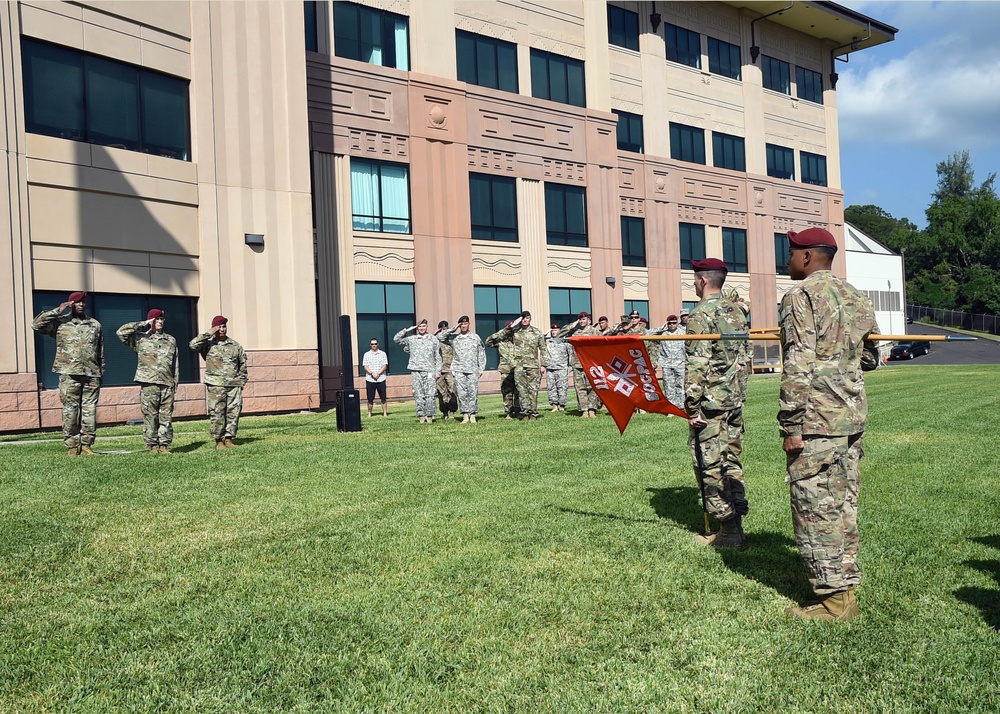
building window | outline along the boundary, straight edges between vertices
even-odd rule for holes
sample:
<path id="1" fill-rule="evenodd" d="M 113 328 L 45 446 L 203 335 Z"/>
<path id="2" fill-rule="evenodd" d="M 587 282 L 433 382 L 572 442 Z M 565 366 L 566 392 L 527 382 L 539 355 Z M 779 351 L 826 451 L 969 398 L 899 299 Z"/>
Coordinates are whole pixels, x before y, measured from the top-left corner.
<path id="1" fill-rule="evenodd" d="M 351 198 L 354 230 L 395 233 L 411 233 L 410 219 L 408 169 L 407 165 L 351 158 Z"/>
<path id="2" fill-rule="evenodd" d="M 617 117 L 617 150 L 643 153 L 643 131 L 642 116 L 616 110 L 611 110 Z"/>
<path id="3" fill-rule="evenodd" d="M 517 222 L 516 183 L 514 178 L 475 173 L 469 173 L 470 188 L 471 226 L 473 239 L 513 242 L 518 241 Z"/>
<path id="4" fill-rule="evenodd" d="M 190 161 L 189 85 L 187 81 L 120 62 L 66 48 L 22 38 L 22 55 L 26 130 L 30 132 Z"/>
<path id="5" fill-rule="evenodd" d="M 316 0 L 306 0 L 303 4 L 305 39 L 305 50 L 313 52 L 318 52 L 318 39 L 317 4 Z"/>
<path id="6" fill-rule="evenodd" d="M 409 70 L 408 51 L 408 17 L 347 2 L 334 2 L 334 44 L 336 56 L 360 61 L 370 64 L 405 70 Z"/>
<path id="7" fill-rule="evenodd" d="M 761 66 L 763 78 L 763 88 L 786 94 L 790 94 L 790 65 L 786 62 L 765 55 L 761 55 Z"/>
<path id="8" fill-rule="evenodd" d="M 794 167 L 794 153 L 792 149 L 778 146 L 770 144 L 766 144 L 767 175 L 771 177 L 783 179 L 794 180 L 795 176 Z"/>
<path id="9" fill-rule="evenodd" d="M 591 290 L 583 288 L 561 288 L 551 287 L 549 291 L 550 315 L 551 323 L 566 325 L 576 320 L 579 312 L 585 311 L 591 314 Z"/>
<path id="10" fill-rule="evenodd" d="M 796 65 L 796 75 L 797 97 L 802 99 L 820 104 L 823 104 L 823 96 L 822 75 L 818 72 L 813 71 Z"/>
<path id="11" fill-rule="evenodd" d="M 629 266 L 646 267 L 646 262 L 644 227 L 644 219 L 621 216 L 621 234 L 623 257 L 623 266 Z"/>
<path id="12" fill-rule="evenodd" d="M 801 178 L 801 182 L 821 186 L 827 186 L 827 172 L 826 157 L 802 151 L 800 152 Z"/>
<path id="13" fill-rule="evenodd" d="M 776 275 L 789 275 L 788 263 L 790 256 L 790 249 L 786 233 L 774 233 L 775 259 L 775 263 Z"/>
<path id="14" fill-rule="evenodd" d="M 624 314 L 626 315 L 630 314 L 633 310 L 638 311 L 640 315 L 649 319 L 649 300 L 624 300 Z"/>
<path id="15" fill-rule="evenodd" d="M 635 51 L 639 51 L 639 34 L 638 13 L 615 6 L 608 5 L 608 29 L 609 43 L 618 46 Z"/>
<path id="16" fill-rule="evenodd" d="M 133 385 L 137 362 L 136 353 L 114 336 L 115 331 L 125 323 L 143 321 L 149 309 L 156 308 L 164 310 L 166 316 L 165 331 L 177 340 L 180 382 L 195 383 L 199 381 L 198 355 L 187 349 L 188 342 L 203 329 L 197 324 L 196 299 L 187 297 L 114 294 L 87 292 L 87 314 L 97 319 L 103 325 L 106 370 L 102 380 L 103 386 Z M 51 371 L 56 348 L 55 340 L 35 332 L 36 372 L 45 389 L 57 389 L 59 376 Z M 66 299 L 67 291 L 34 291 L 32 295 L 34 314 L 56 308 Z"/>
<path id="17" fill-rule="evenodd" d="M 708 37 L 709 70 L 711 73 L 737 80 L 741 80 L 741 55 L 740 46 L 710 37 Z"/>
<path id="18" fill-rule="evenodd" d="M 515 320 L 522 310 L 520 288 L 508 286 L 487 286 L 475 285 L 474 290 L 475 328 L 477 333 L 485 341 L 487 337 L 500 330 L 506 323 Z M 486 347 L 488 370 L 497 369 L 499 362 L 499 354 L 496 348 Z"/>
<path id="19" fill-rule="evenodd" d="M 747 235 L 746 230 L 742 229 L 722 227 L 723 259 L 730 273 L 748 273 L 747 245 Z"/>
<path id="20" fill-rule="evenodd" d="M 703 129 L 676 123 L 670 121 L 669 126 L 670 133 L 671 155 L 672 159 L 701 164 L 706 164 L 704 133 Z"/>
<path id="21" fill-rule="evenodd" d="M 580 107 L 586 107 L 584 65 L 581 61 L 531 48 L 530 56 L 532 91 L 532 97 L 564 103 Z"/>
<path id="22" fill-rule="evenodd" d="M 664 23 L 667 60 L 695 68 L 701 69 L 701 43 L 699 33 L 688 30 L 669 23 Z"/>
<path id="23" fill-rule="evenodd" d="M 745 143 L 744 138 L 713 131 L 713 164 L 716 168 L 720 168 L 744 172 L 746 168 L 745 161 Z"/>
<path id="24" fill-rule="evenodd" d="M 490 88 L 516 93 L 518 92 L 517 50 L 516 44 L 460 30 L 456 30 L 456 50 L 459 81 Z"/>
<path id="25" fill-rule="evenodd" d="M 545 203 L 547 243 L 553 245 L 584 247 L 588 245 L 585 189 L 582 187 L 545 183 Z"/>
<path id="26" fill-rule="evenodd" d="M 357 331 L 356 338 L 358 375 L 364 375 L 362 361 L 364 353 L 369 350 L 370 339 L 378 339 L 381 350 L 387 353 L 390 374 L 403 374 L 407 373 L 408 354 L 392 339 L 397 332 L 416 324 L 414 286 L 410 283 L 391 283 L 357 282 L 355 288 L 357 311 Z"/>
<path id="27" fill-rule="evenodd" d="M 681 269 L 690 269 L 690 260 L 702 260 L 706 257 L 705 246 L 705 226 L 696 224 L 680 223 L 679 230 Z"/>

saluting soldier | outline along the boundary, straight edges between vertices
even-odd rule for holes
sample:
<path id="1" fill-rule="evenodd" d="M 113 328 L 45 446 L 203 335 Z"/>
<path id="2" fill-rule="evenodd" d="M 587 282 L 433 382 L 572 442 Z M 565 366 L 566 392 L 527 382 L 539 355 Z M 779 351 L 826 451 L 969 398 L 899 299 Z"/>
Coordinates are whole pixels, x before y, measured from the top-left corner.
<path id="1" fill-rule="evenodd" d="M 664 394 L 670 402 L 679 408 L 684 408 L 684 380 L 686 359 L 684 342 L 680 340 L 664 340 L 659 342 L 657 357 L 657 365 L 661 371 L 661 381 Z M 686 333 L 685 328 L 681 327 L 677 314 L 670 314 L 662 327 L 649 331 L 655 335 L 682 335 Z"/>
<path id="2" fill-rule="evenodd" d="M 466 314 L 459 318 L 457 327 L 443 332 L 437 336 L 443 347 L 447 345 L 453 350 L 452 370 L 455 375 L 458 395 L 459 408 L 464 417 L 462 423 L 477 423 L 479 378 L 486 367 L 486 354 L 484 345 L 479 335 L 470 330 L 470 318 Z"/>
<path id="3" fill-rule="evenodd" d="M 228 336 L 228 318 L 220 314 L 212 319 L 211 329 L 195 337 L 189 344 L 190 350 L 200 353 L 205 361 L 206 402 L 210 425 L 210 433 L 216 443 L 216 451 L 238 447 L 233 441 L 237 434 L 242 407 L 243 390 L 248 380 L 248 375 L 246 355 L 241 345 Z"/>
<path id="4" fill-rule="evenodd" d="M 62 407 L 64 444 L 69 456 L 95 455 L 92 446 L 96 437 L 96 412 L 105 365 L 102 326 L 97 320 L 86 316 L 86 292 L 78 291 L 70 294 L 67 300 L 54 309 L 42 312 L 32 321 L 32 330 L 56 339 L 56 352 L 51 371 L 59 375 L 59 390 Z M 63 313 L 69 307 L 70 314 Z"/>
<path id="5" fill-rule="evenodd" d="M 420 423 L 432 423 L 436 412 L 435 401 L 436 378 L 441 374 L 442 362 L 440 343 L 437 337 L 428 333 L 428 321 L 424 319 L 416 325 L 405 328 L 396 333 L 393 339 L 395 343 L 400 344 L 409 354 L 408 368 L 411 372 L 411 381 L 417 418 Z"/>
<path id="6" fill-rule="evenodd" d="M 597 411 L 600 407 L 600 400 L 594 391 L 586 375 L 575 349 L 571 345 L 570 361 L 574 374 L 574 385 L 581 418 L 596 418 Z M 558 333 L 559 337 L 568 338 L 574 336 L 597 336 L 602 334 L 600 329 L 591 325 L 591 315 L 585 311 L 580 311 L 577 320 L 564 326 Z"/>
<path id="7" fill-rule="evenodd" d="M 741 519 L 748 511 L 741 460 L 743 429 L 742 399 L 739 382 L 741 347 L 736 340 L 692 340 L 686 342 L 685 409 L 690 418 L 690 443 L 694 468 L 700 480 L 706 511 L 721 523 L 717 534 L 697 537 L 698 542 L 716 547 L 729 546 L 742 547 L 746 542 Z M 695 289 L 700 301 L 690 313 L 686 330 L 688 335 L 743 332 L 748 328 L 741 308 L 720 294 L 728 269 L 724 262 L 715 258 L 690 261 L 695 274 Z"/>
<path id="8" fill-rule="evenodd" d="M 499 356 L 498 372 L 500 379 L 500 390 L 504 405 L 505 419 L 520 419 L 520 406 L 514 376 L 513 354 L 514 350 L 513 342 L 503 339 L 505 330 L 501 329 L 487 338 L 485 345 L 497 349 Z M 511 327 L 512 321 L 505 322 L 504 328 Z"/>
<path id="9" fill-rule="evenodd" d="M 165 315 L 162 309 L 155 308 L 148 311 L 146 320 L 128 323 L 119 328 L 116 334 L 121 341 L 135 351 L 138 356 L 137 367 L 134 380 L 141 385 L 140 402 L 143 417 L 143 436 L 150 453 L 168 453 L 173 439 L 172 420 L 176 387 L 179 380 L 179 362 L 175 338 L 164 331 Z"/>
<path id="10" fill-rule="evenodd" d="M 789 232 L 789 276 L 797 282 L 784 296 L 779 309 L 783 357 L 778 418 L 786 459 L 795 538 L 817 600 L 789 611 L 793 616 L 807 620 L 846 621 L 859 615 L 855 589 L 861 579 L 857 514 L 860 485 L 859 462 L 863 456 L 862 443 L 867 417 L 867 404 L 863 372 L 875 369 L 879 364 L 877 345 L 866 337 L 879 332 L 871 300 L 830 271 L 837 244 L 831 232 L 815 226 L 801 232 Z"/>
<path id="11" fill-rule="evenodd" d="M 438 329 L 434 334 L 442 341 L 440 346 L 442 363 L 441 374 L 436 380 L 436 393 L 438 401 L 438 405 L 444 419 L 450 419 L 458 410 L 458 397 L 456 381 L 452 371 L 452 364 L 454 353 L 451 345 L 441 339 L 441 333 L 449 328 L 449 323 L 445 320 L 441 320 L 438 324 Z"/>
<path id="12" fill-rule="evenodd" d="M 531 325 L 531 313 L 526 310 L 507 327 L 491 336 L 487 341 L 487 345 L 494 346 L 501 342 L 510 342 L 513 346 L 511 360 L 513 367 L 514 379 L 523 420 L 528 421 L 536 421 L 538 416 L 537 403 L 538 388 L 542 376 L 545 372 L 546 349 L 544 336 L 541 331 Z"/>
<path id="13" fill-rule="evenodd" d="M 546 380 L 548 400 L 552 411 L 565 411 L 567 399 L 569 362 L 572 348 L 566 340 L 559 336 L 560 326 L 553 322 L 550 329 L 550 334 L 546 339 L 546 350 L 547 354 L 546 365 Z"/>

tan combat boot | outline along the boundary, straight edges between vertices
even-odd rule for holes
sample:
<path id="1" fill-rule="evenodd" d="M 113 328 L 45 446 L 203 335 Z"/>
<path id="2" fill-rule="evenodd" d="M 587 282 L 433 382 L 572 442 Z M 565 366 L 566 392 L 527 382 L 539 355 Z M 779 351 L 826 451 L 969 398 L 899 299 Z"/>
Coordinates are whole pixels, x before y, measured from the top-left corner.
<path id="1" fill-rule="evenodd" d="M 463 414 L 462 424 L 466 424 L 470 423 L 470 418 L 469 414 Z"/>
<path id="2" fill-rule="evenodd" d="M 851 588 L 824 596 L 816 602 L 805 605 L 801 607 L 790 608 L 787 612 L 794 617 L 805 620 L 813 620 L 829 622 L 841 622 L 853 620 L 860 615 L 854 588 Z"/>
<path id="3" fill-rule="evenodd" d="M 97 455 L 96 454 L 89 445 L 82 445 L 80 448 L 80 455 L 91 456 Z"/>
<path id="4" fill-rule="evenodd" d="M 231 438 L 228 437 L 223 440 L 224 447 L 228 449 L 238 448 L 238 446 L 233 442 Z"/>
<path id="5" fill-rule="evenodd" d="M 151 454 L 158 454 L 159 452 L 159 446 L 157 445 L 152 445 L 154 446 L 149 446 L 148 449 Z"/>
<path id="6" fill-rule="evenodd" d="M 217 439 L 216 441 L 216 445 L 215 449 L 218 451 L 222 451 L 226 450 L 226 447 L 222 439 Z"/>
<path id="7" fill-rule="evenodd" d="M 79 447 L 68 447 L 67 451 L 67 455 L 71 457 L 77 457 L 79 454 Z"/>
<path id="8" fill-rule="evenodd" d="M 709 545 L 715 547 L 727 547 L 744 548 L 746 544 L 746 538 L 742 528 L 741 520 L 741 516 L 734 516 L 721 522 L 719 532 L 706 536 L 696 536 L 696 543 L 703 545 Z"/>
<path id="9" fill-rule="evenodd" d="M 470 414 L 469 417 L 469 421 L 474 424 L 477 423 L 477 416 L 474 414 Z"/>
<path id="10" fill-rule="evenodd" d="M 160 445 L 159 448 L 159 453 L 162 454 L 169 454 L 170 452 L 168 447 L 164 445 Z"/>

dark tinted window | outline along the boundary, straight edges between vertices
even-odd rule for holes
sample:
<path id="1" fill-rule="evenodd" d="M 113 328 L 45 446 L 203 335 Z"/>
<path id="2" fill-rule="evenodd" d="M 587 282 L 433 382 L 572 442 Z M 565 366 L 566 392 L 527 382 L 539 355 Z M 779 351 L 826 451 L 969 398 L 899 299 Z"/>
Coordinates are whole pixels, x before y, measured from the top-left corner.
<path id="1" fill-rule="evenodd" d="M 582 187 L 545 183 L 545 200 L 547 243 L 551 245 L 577 246 L 582 247 L 588 246 L 585 189 Z"/>
<path id="2" fill-rule="evenodd" d="M 741 55 L 739 46 L 724 41 L 709 37 L 708 42 L 709 72 L 737 80 L 741 79 Z"/>
<path id="3" fill-rule="evenodd" d="M 713 132 L 713 163 L 714 167 L 740 171 L 745 171 L 745 143 L 743 138 L 729 135 L 718 132 Z"/>
<path id="4" fill-rule="evenodd" d="M 470 185 L 471 233 L 473 239 L 491 240 L 513 242 L 518 241 L 517 222 L 516 183 L 514 178 L 474 173 L 470 173 L 469 178 Z"/>
<path id="5" fill-rule="evenodd" d="M 646 266 L 646 257 L 644 227 L 644 220 L 640 218 L 621 216 L 621 235 L 624 266 L 637 266 L 642 267 Z"/>
<path id="6" fill-rule="evenodd" d="M 584 65 L 581 61 L 531 48 L 531 70 L 532 96 L 581 107 L 586 106 L 584 70 Z"/>
<path id="7" fill-rule="evenodd" d="M 459 30 L 456 33 L 456 44 L 458 75 L 458 80 L 481 86 L 518 93 L 517 55 L 516 44 Z"/>
<path id="8" fill-rule="evenodd" d="M 617 149 L 639 153 L 643 153 L 643 129 L 642 116 L 635 114 L 616 110 L 612 110 L 617 117 Z"/>
<path id="9" fill-rule="evenodd" d="M 706 164 L 704 133 L 703 129 L 676 123 L 670 122 L 669 126 L 670 132 L 671 158 L 678 160 L 701 164 Z"/>
<path id="10" fill-rule="evenodd" d="M 666 54 L 669 61 L 675 62 L 695 68 L 701 68 L 701 45 L 699 33 L 691 31 L 669 23 L 665 23 L 664 27 L 666 46 Z"/>
<path id="11" fill-rule="evenodd" d="M 638 13 L 615 6 L 608 5 L 607 9 L 608 15 L 608 32 L 610 44 L 637 51 L 639 47 L 639 34 Z"/>

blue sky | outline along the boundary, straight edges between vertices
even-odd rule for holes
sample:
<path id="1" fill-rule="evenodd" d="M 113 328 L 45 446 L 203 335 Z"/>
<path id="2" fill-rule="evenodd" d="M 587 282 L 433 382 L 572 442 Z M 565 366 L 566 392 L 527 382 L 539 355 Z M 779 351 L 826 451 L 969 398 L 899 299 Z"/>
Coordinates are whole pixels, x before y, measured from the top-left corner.
<path id="1" fill-rule="evenodd" d="M 1000 22 L 1000 2 L 947 0 L 935 2 L 856 2 L 840 0 L 846 6 L 899 29 L 894 42 L 851 54 L 848 63 L 836 62 L 839 75 L 837 90 L 841 137 L 842 185 L 846 204 L 876 204 L 897 218 L 905 217 L 922 228 L 926 226 L 925 210 L 936 187 L 936 164 L 957 151 L 969 149 L 977 186 L 992 173 L 1000 173 L 1000 41 L 996 40 Z"/>

